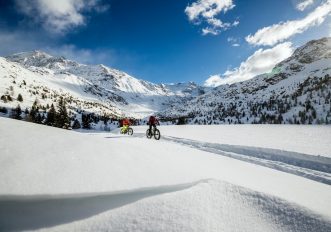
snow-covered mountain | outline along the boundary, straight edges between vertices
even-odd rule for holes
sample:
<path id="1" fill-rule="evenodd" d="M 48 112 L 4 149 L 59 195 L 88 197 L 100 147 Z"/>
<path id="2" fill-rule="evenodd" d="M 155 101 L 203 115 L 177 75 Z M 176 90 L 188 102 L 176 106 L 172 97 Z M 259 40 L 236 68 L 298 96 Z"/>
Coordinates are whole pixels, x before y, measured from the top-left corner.
<path id="1" fill-rule="evenodd" d="M 117 117 L 127 116 L 139 119 L 156 113 L 165 120 L 174 121 L 180 118 L 180 123 L 209 124 L 250 123 L 298 123 L 302 124 L 329 123 L 331 119 L 331 108 L 330 104 L 331 92 L 331 38 L 323 38 L 323 39 L 311 41 L 296 50 L 292 56 L 275 66 L 271 73 L 260 75 L 250 80 L 230 85 L 222 85 L 213 89 L 200 86 L 192 82 L 173 84 L 156 84 L 137 79 L 124 72 L 101 65 L 85 65 L 60 57 L 55 57 L 40 51 L 19 53 L 0 59 L 0 111 L 7 111 L 3 108 L 14 108 L 19 104 L 22 109 L 30 109 L 36 99 L 40 109 L 46 114 L 51 104 L 57 103 L 60 97 L 65 97 L 72 118 L 81 119 L 82 112 L 89 112 L 100 116 Z"/>
<path id="2" fill-rule="evenodd" d="M 65 97 L 69 103 L 70 108 L 73 113 L 84 111 L 92 112 L 101 115 L 106 114 L 116 116 L 128 116 L 138 118 L 143 118 L 150 114 L 163 110 L 172 104 L 180 104 L 197 96 L 204 93 L 206 88 L 198 86 L 194 83 L 162 84 L 156 84 L 134 78 L 126 73 L 101 65 L 85 65 L 60 57 L 55 57 L 40 51 L 34 51 L 15 54 L 4 58 L 0 58 L 0 95 L 5 97 L 10 95 L 9 100 L 5 100 L 0 103 L 5 107 L 15 107 L 19 103 L 22 108 L 30 108 L 35 100 L 37 99 L 42 107 L 56 102 L 60 96 Z M 24 100 L 20 102 L 16 102 L 18 93 L 22 95 Z"/>
<path id="3" fill-rule="evenodd" d="M 183 104 L 172 106 L 165 111 L 160 113 L 163 117 L 173 118 L 176 117 L 183 117 L 190 123 L 202 124 L 237 123 L 294 123 L 299 124 L 329 123 L 331 119 L 331 107 L 330 103 L 331 97 L 331 38 L 323 38 L 323 39 L 311 41 L 296 50 L 292 56 L 275 66 L 271 73 L 260 75 L 250 80 L 230 85 L 223 85 L 216 88 L 209 92 Z"/>

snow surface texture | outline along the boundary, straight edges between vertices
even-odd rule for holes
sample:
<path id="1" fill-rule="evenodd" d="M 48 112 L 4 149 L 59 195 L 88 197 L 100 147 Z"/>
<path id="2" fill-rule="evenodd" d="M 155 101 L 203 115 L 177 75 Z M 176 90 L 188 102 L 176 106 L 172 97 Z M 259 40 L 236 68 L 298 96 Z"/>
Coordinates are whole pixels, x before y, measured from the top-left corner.
<path id="1" fill-rule="evenodd" d="M 181 144 L 182 141 L 175 142 L 167 140 L 173 135 L 182 140 L 188 139 L 188 135 L 182 136 L 181 131 L 191 135 L 189 139 L 202 142 L 206 140 L 215 144 L 213 133 L 202 136 L 196 132 L 204 131 L 203 126 L 197 127 L 193 137 L 194 127 L 187 129 L 180 127 L 160 127 L 161 133 L 166 136 L 159 141 L 144 138 L 145 127 L 134 127 L 134 136 L 130 137 L 112 133 L 79 133 L 0 117 L 0 165 L 0 231 L 23 230 L 62 231 L 331 231 L 331 205 L 330 200 L 331 186 L 299 176 L 228 157 Z M 321 133 L 312 133 L 307 141 L 316 136 L 318 141 L 331 128 L 327 127 L 315 127 Z M 294 138 L 291 143 L 282 146 L 282 150 L 300 151 L 300 146 Z M 286 134 L 286 127 L 270 127 L 269 131 Z M 252 126 L 250 130 L 260 132 L 257 126 Z M 316 143 L 310 142 L 311 147 L 316 147 Z M 274 149 L 280 148 L 276 141 Z M 238 127 L 232 127 L 234 131 L 238 131 Z M 312 155 L 322 154 L 318 151 Z M 298 149 L 294 148 L 297 143 Z"/>
<path id="2" fill-rule="evenodd" d="M 201 141 L 201 142 L 205 142 L 221 144 L 236 145 L 283 150 L 312 155 L 317 156 L 323 156 L 331 158 L 331 126 L 315 126 L 281 125 L 283 126 L 275 125 L 212 125 L 208 126 L 198 125 L 183 125 L 181 126 L 167 126 L 162 128 L 163 135 Z"/>
<path id="3" fill-rule="evenodd" d="M 273 125 L 243 125 L 231 126 L 225 125 L 211 126 L 188 126 L 171 126 L 163 127 L 162 133 L 165 140 L 197 149 L 222 155 L 267 167 L 305 177 L 322 183 L 331 184 L 331 145 L 329 142 L 331 138 L 331 127 L 319 126 L 289 126 L 284 125 L 280 127 Z M 136 127 L 136 136 L 144 136 L 144 127 Z M 320 136 L 322 132 L 324 136 Z"/>

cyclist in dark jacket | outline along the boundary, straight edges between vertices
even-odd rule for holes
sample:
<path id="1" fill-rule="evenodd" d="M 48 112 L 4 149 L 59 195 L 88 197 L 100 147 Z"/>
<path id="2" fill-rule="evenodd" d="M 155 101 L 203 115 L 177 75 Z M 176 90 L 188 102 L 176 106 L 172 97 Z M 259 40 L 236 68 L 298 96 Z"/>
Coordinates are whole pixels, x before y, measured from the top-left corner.
<path id="1" fill-rule="evenodd" d="M 150 134 L 152 132 L 152 128 L 153 126 L 156 130 L 156 125 L 160 125 L 158 119 L 154 116 L 150 116 L 148 123 L 149 127 Z"/>

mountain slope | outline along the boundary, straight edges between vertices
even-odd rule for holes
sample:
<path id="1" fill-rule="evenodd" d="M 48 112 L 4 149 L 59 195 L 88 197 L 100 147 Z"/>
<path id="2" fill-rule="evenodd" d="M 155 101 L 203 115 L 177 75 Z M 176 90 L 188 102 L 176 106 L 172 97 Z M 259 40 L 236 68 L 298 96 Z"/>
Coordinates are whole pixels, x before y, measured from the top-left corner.
<path id="1" fill-rule="evenodd" d="M 24 108 L 30 108 L 37 98 L 41 106 L 45 106 L 54 103 L 61 96 L 65 97 L 69 103 L 70 108 L 72 113 L 77 115 L 83 111 L 92 112 L 101 115 L 107 114 L 115 117 L 127 116 L 137 118 L 145 117 L 153 113 L 164 109 L 167 105 L 174 104 L 179 104 L 196 96 L 203 93 L 205 88 L 200 87 L 193 83 L 165 84 L 155 84 L 145 81 L 137 79 L 123 72 L 101 65 L 85 65 L 60 57 L 54 57 L 43 52 L 37 51 L 16 54 L 0 59 L 0 96 L 11 96 L 15 102 L 2 102 L 3 106 L 15 107 L 19 103 Z M 15 101 L 16 97 L 19 93 L 23 95 L 24 102 L 19 102 Z"/>
<path id="2" fill-rule="evenodd" d="M 88 113 L 99 115 L 94 121 L 104 115 L 108 118 L 129 117 L 140 119 L 156 113 L 164 120 L 180 123 L 209 124 L 255 123 L 322 124 L 331 122 L 331 107 L 330 103 L 331 93 L 331 37 L 322 39 L 311 41 L 296 50 L 292 56 L 275 66 L 271 73 L 260 75 L 250 80 L 230 85 L 223 85 L 213 89 L 199 86 L 193 82 L 173 84 L 156 84 L 134 78 L 126 73 L 101 65 L 85 65 L 60 57 L 55 57 L 39 51 L 20 53 L 0 59 L 0 103 L 1 111 L 5 111 L 2 107 L 13 108 L 20 104 L 23 110 L 32 106 L 37 99 L 44 118 L 49 106 L 57 102 L 61 96 L 66 99 L 72 120 L 76 119 L 82 121 L 82 115 Z M 24 101 L 18 101 L 18 94 L 23 96 Z"/>
<path id="3" fill-rule="evenodd" d="M 186 104 L 173 106 L 160 113 L 161 116 L 170 118 L 175 117 L 186 117 L 190 123 L 204 124 L 235 123 L 298 123 L 302 124 L 321 123 L 328 123 L 331 119 L 331 107 L 330 103 L 331 93 L 331 38 L 323 38 L 323 39 L 312 41 L 297 49 L 291 57 L 276 65 L 272 72 L 258 76 L 250 80 L 230 85 L 223 85 L 216 88 L 211 91 L 188 102 Z"/>

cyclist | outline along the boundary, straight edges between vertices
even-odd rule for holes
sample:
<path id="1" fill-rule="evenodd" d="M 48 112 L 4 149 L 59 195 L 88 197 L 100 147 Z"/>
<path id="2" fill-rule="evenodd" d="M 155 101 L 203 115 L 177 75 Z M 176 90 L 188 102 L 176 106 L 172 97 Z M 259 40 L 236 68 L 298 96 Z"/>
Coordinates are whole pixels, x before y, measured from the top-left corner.
<path id="1" fill-rule="evenodd" d="M 123 127 L 122 125 L 121 132 L 122 134 L 126 133 L 126 132 L 131 124 L 130 120 L 126 118 L 122 120 Z"/>
<path id="2" fill-rule="evenodd" d="M 154 116 L 153 115 L 149 117 L 148 126 L 149 124 L 149 133 L 152 133 L 152 128 L 153 126 L 156 130 L 156 125 L 160 125 L 158 119 Z"/>

